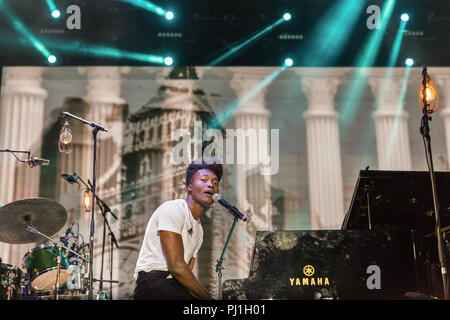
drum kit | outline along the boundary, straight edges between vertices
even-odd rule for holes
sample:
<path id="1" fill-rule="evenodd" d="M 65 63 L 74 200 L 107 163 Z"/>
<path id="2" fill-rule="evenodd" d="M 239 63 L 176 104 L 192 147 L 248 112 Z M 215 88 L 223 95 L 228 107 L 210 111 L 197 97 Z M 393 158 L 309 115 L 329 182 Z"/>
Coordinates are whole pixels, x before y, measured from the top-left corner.
<path id="1" fill-rule="evenodd" d="M 104 300 L 108 299 L 108 294 L 103 291 L 99 292 L 94 296 L 88 294 L 88 282 L 89 244 L 77 244 L 77 237 L 72 231 L 72 224 L 68 229 L 65 234 L 57 241 L 46 235 L 55 235 L 65 224 L 67 219 L 67 213 L 63 206 L 56 201 L 43 198 L 32 198 L 15 201 L 0 208 L 0 242 L 15 244 L 42 243 L 25 254 L 22 261 L 22 268 L 9 264 L 5 264 L 0 260 L 0 300 Z M 72 244 L 69 249 L 69 240 L 72 239 Z"/>

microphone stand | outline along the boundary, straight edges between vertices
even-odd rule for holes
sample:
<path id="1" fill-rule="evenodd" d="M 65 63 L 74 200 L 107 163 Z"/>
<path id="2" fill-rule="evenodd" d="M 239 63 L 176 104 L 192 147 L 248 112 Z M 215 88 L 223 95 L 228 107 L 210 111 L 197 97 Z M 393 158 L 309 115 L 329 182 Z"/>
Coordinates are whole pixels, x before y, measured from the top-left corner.
<path id="1" fill-rule="evenodd" d="M 93 197 L 94 199 L 96 195 L 96 174 L 97 152 L 97 135 L 99 131 L 107 132 L 108 130 L 101 126 L 93 122 L 88 121 L 73 115 L 67 112 L 63 112 L 65 118 L 70 117 L 90 126 L 93 128 L 92 131 L 94 140 L 93 153 L 93 185 L 92 189 Z M 93 254 L 95 222 L 95 200 L 92 204 L 90 229 L 89 250 L 90 257 L 89 264 L 89 274 L 88 299 L 92 299 L 93 293 L 93 264 L 94 256 Z"/>
<path id="2" fill-rule="evenodd" d="M 430 105 L 426 100 L 426 95 L 423 91 L 423 114 L 421 122 L 420 132 L 425 142 L 427 160 L 431 181 L 433 199 L 435 218 L 435 230 L 437 241 L 438 253 L 443 285 L 444 297 L 447 301 L 449 299 L 448 284 L 448 278 L 446 264 L 442 242 L 442 232 L 440 224 L 439 202 L 438 201 L 436 183 L 432 157 L 430 132 L 429 123 L 432 120 L 428 108 Z M 422 72 L 423 78 L 422 84 L 424 92 L 426 89 L 427 69 L 425 65 Z"/>
<path id="3" fill-rule="evenodd" d="M 95 194 L 95 198 L 100 209 L 104 220 L 103 227 L 102 255 L 101 272 L 100 276 L 100 280 L 94 279 L 92 280 L 100 282 L 99 291 L 103 291 L 103 282 L 110 282 L 110 300 L 112 300 L 112 283 L 119 283 L 119 281 L 112 280 L 112 266 L 113 248 L 113 244 L 119 249 L 116 239 L 105 214 L 109 212 L 117 221 L 117 217 L 102 199 Z M 111 239 L 111 251 L 110 280 L 103 280 L 103 266 L 105 249 L 106 227 L 108 228 Z M 88 179 L 88 185 L 79 175 L 73 174 L 77 177 L 74 179 L 81 181 L 88 190 L 92 192 L 92 185 Z"/>
<path id="4" fill-rule="evenodd" d="M 234 216 L 234 220 L 222 252 L 220 259 L 217 260 L 216 268 L 215 272 L 219 273 L 218 274 L 219 288 L 219 300 L 222 300 L 222 295 L 223 297 L 222 290 L 222 269 L 226 269 L 222 265 L 224 255 L 231 237 L 231 235 L 238 220 L 238 218 Z"/>
<path id="5" fill-rule="evenodd" d="M 102 253 L 102 258 L 101 269 L 100 280 L 93 280 L 95 281 L 99 281 L 100 283 L 99 291 L 103 291 L 103 282 L 110 282 L 110 300 L 112 300 L 112 283 L 118 283 L 118 281 L 112 281 L 112 274 L 113 266 L 112 268 L 113 256 L 113 244 L 115 244 L 116 248 L 119 249 L 116 239 L 108 221 L 106 215 L 109 212 L 116 220 L 117 218 L 112 212 L 103 200 L 96 196 L 96 200 L 98 205 L 101 209 L 102 214 L 103 218 L 103 230 Z M 103 280 L 103 268 L 105 248 L 106 228 L 107 227 L 109 231 L 111 250 L 110 273 L 110 281 Z"/>
<path id="6" fill-rule="evenodd" d="M 12 153 L 15 158 L 20 162 L 26 163 L 26 160 L 22 160 L 16 157 L 15 153 L 24 153 L 28 155 L 27 159 L 31 159 L 31 152 L 28 150 L 16 150 L 4 149 L 0 149 L 0 152 L 8 152 Z"/>

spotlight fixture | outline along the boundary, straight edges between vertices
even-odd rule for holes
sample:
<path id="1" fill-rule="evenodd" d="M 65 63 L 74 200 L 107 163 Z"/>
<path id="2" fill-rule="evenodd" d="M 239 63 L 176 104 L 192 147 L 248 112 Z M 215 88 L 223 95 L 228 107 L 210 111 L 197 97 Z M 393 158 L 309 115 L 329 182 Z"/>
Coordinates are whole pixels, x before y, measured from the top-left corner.
<path id="1" fill-rule="evenodd" d="M 286 22 L 287 21 L 291 20 L 292 17 L 290 13 L 284 13 L 283 18 Z"/>
<path id="2" fill-rule="evenodd" d="M 56 62 L 57 58 L 53 55 L 49 55 L 47 59 L 49 63 L 53 63 L 52 64 Z"/>
<path id="3" fill-rule="evenodd" d="M 409 15 L 407 13 L 403 13 L 400 18 L 401 18 L 402 21 L 407 22 L 409 19 Z"/>
<path id="4" fill-rule="evenodd" d="M 165 18 L 170 21 L 171 20 L 174 18 L 174 15 L 172 11 L 167 11 L 165 14 Z"/>
<path id="5" fill-rule="evenodd" d="M 293 59 L 289 58 L 286 58 L 284 61 L 284 65 L 288 67 L 291 67 L 292 66 L 294 62 Z"/>
<path id="6" fill-rule="evenodd" d="M 51 12 L 52 17 L 56 19 L 60 17 L 60 15 L 61 15 L 59 10 L 56 9 Z"/>
<path id="7" fill-rule="evenodd" d="M 414 64 L 414 60 L 411 58 L 407 58 L 405 61 L 405 65 L 409 67 L 413 66 Z"/>
<path id="8" fill-rule="evenodd" d="M 164 64 L 168 66 L 172 65 L 173 63 L 173 59 L 170 57 L 166 57 L 164 60 Z"/>

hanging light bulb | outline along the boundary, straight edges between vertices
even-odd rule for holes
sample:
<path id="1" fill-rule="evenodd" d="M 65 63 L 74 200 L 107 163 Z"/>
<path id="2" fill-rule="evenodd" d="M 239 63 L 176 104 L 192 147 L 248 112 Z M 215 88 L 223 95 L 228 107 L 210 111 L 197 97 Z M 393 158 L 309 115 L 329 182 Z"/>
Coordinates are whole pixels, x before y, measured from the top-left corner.
<path id="1" fill-rule="evenodd" d="M 427 74 L 424 80 L 420 82 L 419 89 L 419 99 L 422 113 L 425 109 L 428 114 L 436 112 L 439 107 L 439 101 L 436 87 L 434 83 L 433 83 Z M 425 87 L 424 85 L 425 82 Z"/>
<path id="2" fill-rule="evenodd" d="M 89 189 L 86 189 L 84 195 L 83 202 L 85 209 L 86 212 L 90 212 L 91 208 L 91 199 Z"/>
<path id="3" fill-rule="evenodd" d="M 64 153 L 68 154 L 72 152 L 72 134 L 69 125 L 68 121 L 66 120 L 60 132 L 59 141 L 59 152 Z"/>

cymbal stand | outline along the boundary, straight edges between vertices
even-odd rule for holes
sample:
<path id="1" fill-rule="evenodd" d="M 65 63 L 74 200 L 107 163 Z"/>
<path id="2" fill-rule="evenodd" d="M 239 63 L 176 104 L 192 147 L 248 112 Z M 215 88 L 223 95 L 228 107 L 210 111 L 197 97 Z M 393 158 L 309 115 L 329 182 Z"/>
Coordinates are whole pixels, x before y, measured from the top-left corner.
<path id="1" fill-rule="evenodd" d="M 25 228 L 25 229 L 30 232 L 36 234 L 38 234 L 46 238 L 55 244 L 58 245 L 58 242 L 55 240 L 47 236 L 39 231 L 30 224 Z M 70 252 L 74 254 L 86 262 L 88 262 L 91 260 L 85 258 L 76 252 L 72 250 L 67 246 L 63 245 L 60 245 L 60 247 L 65 249 Z"/>
<path id="2" fill-rule="evenodd" d="M 55 287 L 55 300 L 59 300 L 59 296 L 60 280 L 60 271 L 61 261 L 62 251 L 60 246 L 57 246 L 58 250 L 57 263 L 57 271 Z"/>

